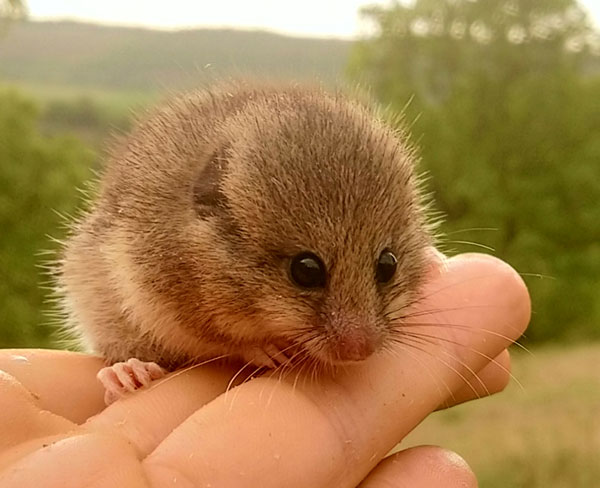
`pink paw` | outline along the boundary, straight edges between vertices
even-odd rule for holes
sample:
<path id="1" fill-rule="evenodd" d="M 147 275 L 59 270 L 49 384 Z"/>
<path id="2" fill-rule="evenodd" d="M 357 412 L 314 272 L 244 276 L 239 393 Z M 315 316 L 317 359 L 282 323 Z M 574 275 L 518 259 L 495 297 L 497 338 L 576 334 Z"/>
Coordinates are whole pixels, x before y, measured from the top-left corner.
<path id="1" fill-rule="evenodd" d="M 263 347 L 254 346 L 247 349 L 242 352 L 242 357 L 244 361 L 260 368 L 265 368 L 274 369 L 288 361 L 290 359 L 285 349 L 283 351 L 273 344 L 269 344 Z"/>
<path id="2" fill-rule="evenodd" d="M 109 367 L 102 368 L 97 374 L 97 378 L 105 388 L 105 394 L 104 399 L 106 404 L 109 405 L 126 394 L 132 392 L 141 387 L 149 385 L 151 381 L 162 378 L 166 372 L 157 364 L 153 362 L 143 362 L 135 358 L 131 358 L 125 362 L 118 362 Z"/>

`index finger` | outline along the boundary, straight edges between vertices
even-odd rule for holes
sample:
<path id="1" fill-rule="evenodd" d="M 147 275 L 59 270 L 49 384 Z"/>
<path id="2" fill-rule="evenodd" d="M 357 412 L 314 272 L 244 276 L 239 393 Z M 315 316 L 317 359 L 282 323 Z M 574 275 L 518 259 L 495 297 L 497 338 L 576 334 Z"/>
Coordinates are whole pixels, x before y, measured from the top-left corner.
<path id="1" fill-rule="evenodd" d="M 388 451 L 426 416 L 462 386 L 464 380 L 487 363 L 486 357 L 495 357 L 522 333 L 529 320 L 530 309 L 527 291 L 521 279 L 508 265 L 492 257 L 471 256 L 449 259 L 446 270 L 428 285 L 424 295 L 432 298 L 421 301 L 406 329 L 416 333 L 438 336 L 439 341 L 422 341 L 413 349 L 408 341 L 396 348 L 393 355 L 379 355 L 344 371 L 330 379 L 321 378 L 318 384 L 300 381 L 296 384 L 261 377 L 218 398 L 191 416 L 169 436 L 144 462 L 150 480 L 157 486 L 168 486 L 174 479 L 187 480 L 193 485 L 286 487 L 301 486 L 355 487 Z"/>
<path id="2" fill-rule="evenodd" d="M 36 397 L 40 407 L 77 423 L 81 423 L 104 408 L 104 390 L 102 386 L 96 379 L 96 372 L 105 365 L 101 357 L 68 351 L 33 349 L 9 349 L 0 351 L 0 370 L 4 371 L 14 377 Z"/>

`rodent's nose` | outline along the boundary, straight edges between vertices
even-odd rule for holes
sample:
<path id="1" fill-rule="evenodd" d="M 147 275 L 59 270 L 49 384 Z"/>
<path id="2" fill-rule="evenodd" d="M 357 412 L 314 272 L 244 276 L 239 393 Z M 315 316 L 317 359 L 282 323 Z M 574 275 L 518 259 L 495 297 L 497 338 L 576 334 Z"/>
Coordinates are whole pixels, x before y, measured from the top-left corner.
<path id="1" fill-rule="evenodd" d="M 369 334 L 367 330 L 360 328 L 353 328 L 353 329 L 346 331 L 338 340 L 334 347 L 334 351 L 340 361 L 360 361 L 369 357 L 376 350 L 375 341 L 371 334 Z"/>

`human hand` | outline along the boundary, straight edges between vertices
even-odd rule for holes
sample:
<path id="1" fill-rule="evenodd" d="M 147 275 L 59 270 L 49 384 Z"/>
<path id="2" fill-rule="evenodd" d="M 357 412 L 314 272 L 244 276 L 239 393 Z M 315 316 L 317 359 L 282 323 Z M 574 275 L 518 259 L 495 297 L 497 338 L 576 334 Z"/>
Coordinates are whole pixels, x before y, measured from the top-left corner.
<path id="1" fill-rule="evenodd" d="M 58 486 L 129 487 L 202 486 L 269 487 L 362 487 L 397 486 L 428 487 L 477 486 L 472 473 L 460 458 L 437 448 L 424 447 L 407 450 L 385 460 L 385 454 L 424 418 L 441 405 L 448 405 L 501 390 L 508 382 L 508 345 L 520 336 L 529 319 L 529 299 L 523 283 L 513 270 L 495 258 L 473 255 L 448 259 L 445 269 L 437 271 L 424 292 L 424 298 L 407 319 L 405 344 L 395 346 L 393 353 L 378 354 L 363 363 L 344 369 L 331 379 L 259 377 L 224 393 L 235 370 L 208 365 L 172 375 L 156 385 L 103 408 L 103 392 L 94 375 L 104 365 L 99 357 L 55 351 L 4 351 L 0 357 L 0 369 L 8 372 L 0 377 L 0 487 Z"/>

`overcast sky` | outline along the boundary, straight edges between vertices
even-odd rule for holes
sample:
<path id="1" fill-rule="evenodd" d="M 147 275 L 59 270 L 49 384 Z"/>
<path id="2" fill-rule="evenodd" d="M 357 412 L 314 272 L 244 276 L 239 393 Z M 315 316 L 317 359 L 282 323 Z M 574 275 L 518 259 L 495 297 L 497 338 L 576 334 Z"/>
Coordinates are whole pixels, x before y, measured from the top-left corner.
<path id="1" fill-rule="evenodd" d="M 104 0 L 100 1 L 72 0 L 27 0 L 30 13 L 34 19 L 72 19 L 105 23 L 167 28 L 198 27 L 217 27 L 224 26 L 240 28 L 262 28 L 295 35 L 314 36 L 352 37 L 365 31 L 358 19 L 358 11 L 361 5 L 376 3 L 389 3 L 385 1 L 351 0 L 146 0 Z M 600 26 L 600 0 L 580 0 L 592 14 L 596 24 Z"/>

